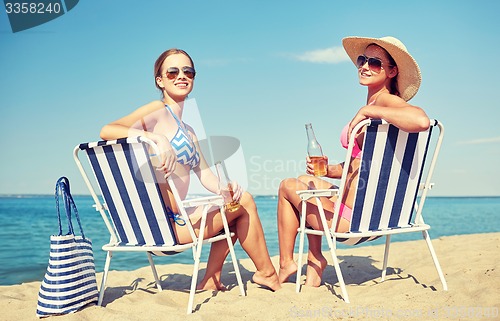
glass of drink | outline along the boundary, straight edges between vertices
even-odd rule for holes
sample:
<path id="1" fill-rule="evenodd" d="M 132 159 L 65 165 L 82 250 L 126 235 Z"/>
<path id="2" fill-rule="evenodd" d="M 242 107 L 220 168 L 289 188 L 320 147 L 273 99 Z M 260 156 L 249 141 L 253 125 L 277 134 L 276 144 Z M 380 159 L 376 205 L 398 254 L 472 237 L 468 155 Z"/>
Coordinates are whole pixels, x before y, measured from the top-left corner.
<path id="1" fill-rule="evenodd" d="M 220 161 L 215 164 L 218 177 L 219 181 L 219 186 L 220 192 L 224 199 L 225 205 L 225 210 L 229 212 L 233 212 L 239 209 L 240 205 L 239 203 L 233 199 L 234 193 L 231 180 L 229 178 L 224 167 Z"/>

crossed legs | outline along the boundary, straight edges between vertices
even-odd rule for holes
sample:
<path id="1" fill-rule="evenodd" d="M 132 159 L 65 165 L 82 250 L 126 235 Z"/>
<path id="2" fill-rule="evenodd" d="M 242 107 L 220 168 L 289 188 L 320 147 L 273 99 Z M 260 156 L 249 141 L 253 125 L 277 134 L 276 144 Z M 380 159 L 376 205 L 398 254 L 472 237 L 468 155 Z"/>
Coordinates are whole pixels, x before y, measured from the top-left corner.
<path id="1" fill-rule="evenodd" d="M 265 240 L 263 229 L 261 223 L 253 197 L 249 193 L 245 192 L 240 201 L 240 207 L 237 211 L 226 214 L 230 228 L 235 234 L 233 242 L 238 238 L 242 247 L 252 260 L 256 267 L 256 271 L 252 279 L 254 282 L 267 287 L 273 290 L 278 290 L 281 286 L 275 269 L 271 261 Z M 227 242 L 220 242 L 212 243 L 205 276 L 199 284 L 197 289 L 223 290 L 224 286 L 220 280 L 221 272 L 224 261 L 229 252 L 229 248 Z M 206 238 L 216 235 L 219 231 L 223 229 L 223 223 L 219 210 L 208 213 L 205 231 Z M 186 243 L 191 241 L 189 233 L 186 229 L 177 229 L 177 235 L 181 243 Z M 200 216 L 195 213 L 189 217 L 197 234 L 198 233 L 201 221 Z"/>

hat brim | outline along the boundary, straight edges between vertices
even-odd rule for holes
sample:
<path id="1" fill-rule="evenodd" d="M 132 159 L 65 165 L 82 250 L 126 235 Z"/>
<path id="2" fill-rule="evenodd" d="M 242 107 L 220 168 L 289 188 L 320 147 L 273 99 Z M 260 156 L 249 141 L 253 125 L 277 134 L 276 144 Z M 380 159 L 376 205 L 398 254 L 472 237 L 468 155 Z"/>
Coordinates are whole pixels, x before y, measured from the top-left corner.
<path id="1" fill-rule="evenodd" d="M 421 74 L 419 66 L 413 57 L 404 49 L 382 38 L 356 37 L 345 37 L 342 41 L 345 51 L 356 66 L 357 57 L 363 54 L 367 46 L 371 44 L 375 44 L 385 49 L 389 53 L 396 63 L 398 67 L 398 88 L 401 98 L 408 101 L 416 95 L 421 83 Z"/>

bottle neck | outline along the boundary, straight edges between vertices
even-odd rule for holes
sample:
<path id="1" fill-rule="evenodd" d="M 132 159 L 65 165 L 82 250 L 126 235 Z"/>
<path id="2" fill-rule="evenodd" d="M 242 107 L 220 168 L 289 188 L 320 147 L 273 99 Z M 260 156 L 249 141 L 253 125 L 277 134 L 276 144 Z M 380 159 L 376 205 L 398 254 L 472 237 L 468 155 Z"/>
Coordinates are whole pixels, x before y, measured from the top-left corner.
<path id="1" fill-rule="evenodd" d="M 311 126 L 307 127 L 306 125 L 306 131 L 308 139 L 308 141 L 316 141 L 316 139 L 314 131 L 312 127 Z"/>
<path id="2" fill-rule="evenodd" d="M 314 131 L 311 124 L 306 124 L 306 131 L 308 139 L 308 141 L 307 150 L 310 157 L 313 156 L 323 156 L 323 154 L 321 146 L 317 140 L 315 136 Z"/>
<path id="3" fill-rule="evenodd" d="M 229 178 L 228 178 L 223 166 L 222 167 L 222 163 L 219 162 L 215 164 L 217 174 L 219 181 L 219 183 L 225 185 L 229 182 Z"/>

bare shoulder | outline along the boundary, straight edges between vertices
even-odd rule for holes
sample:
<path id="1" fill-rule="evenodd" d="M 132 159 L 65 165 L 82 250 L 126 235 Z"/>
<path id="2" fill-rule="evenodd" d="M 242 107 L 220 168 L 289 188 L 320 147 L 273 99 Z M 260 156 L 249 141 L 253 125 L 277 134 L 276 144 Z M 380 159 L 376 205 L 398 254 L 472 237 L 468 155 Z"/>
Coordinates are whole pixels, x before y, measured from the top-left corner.
<path id="1" fill-rule="evenodd" d="M 155 100 L 139 108 L 145 110 L 143 111 L 148 111 L 151 113 L 164 108 L 164 104 L 162 101 L 158 100 Z"/>
<path id="2" fill-rule="evenodd" d="M 375 101 L 375 105 L 389 107 L 400 107 L 409 106 L 409 104 L 404 100 L 400 97 L 396 95 L 388 93 L 382 93 L 377 97 Z"/>
<path id="3" fill-rule="evenodd" d="M 162 101 L 156 100 L 142 106 L 138 108 L 129 115 L 131 117 L 134 119 L 140 119 L 145 118 L 156 117 L 161 110 L 163 110 L 164 106 Z"/>

